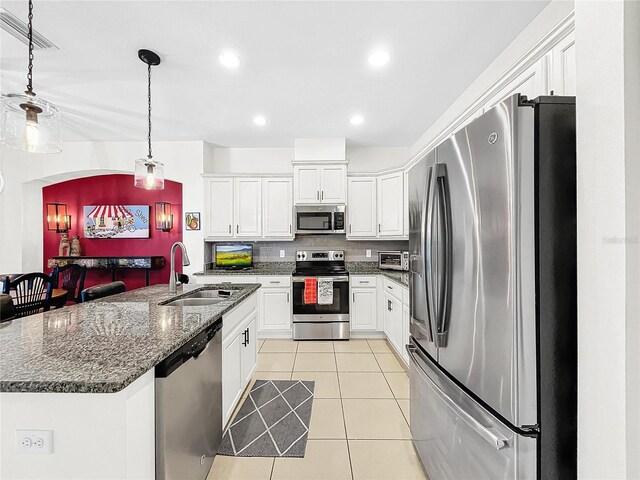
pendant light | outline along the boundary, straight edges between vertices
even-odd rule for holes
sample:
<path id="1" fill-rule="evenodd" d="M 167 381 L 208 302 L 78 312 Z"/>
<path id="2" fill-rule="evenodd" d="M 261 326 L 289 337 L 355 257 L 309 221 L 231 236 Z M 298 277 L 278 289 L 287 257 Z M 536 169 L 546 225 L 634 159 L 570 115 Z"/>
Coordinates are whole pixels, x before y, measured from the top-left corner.
<path id="1" fill-rule="evenodd" d="M 156 66 L 160 64 L 160 57 L 155 53 L 149 50 L 142 49 L 137 52 L 139 57 L 148 67 L 148 154 L 146 159 L 139 159 L 135 161 L 135 176 L 134 183 L 135 187 L 150 190 L 164 190 L 164 178 L 163 163 L 153 160 L 151 141 L 151 67 Z"/>
<path id="2" fill-rule="evenodd" d="M 0 142 L 9 147 L 32 153 L 59 153 L 62 149 L 60 137 L 60 121 L 58 108 L 41 98 L 36 96 L 32 86 L 34 50 L 32 21 L 33 17 L 33 1 L 29 0 L 28 27 L 28 47 L 29 51 L 27 81 L 27 90 L 22 94 L 10 94 L 2 95 L 2 112 Z"/>

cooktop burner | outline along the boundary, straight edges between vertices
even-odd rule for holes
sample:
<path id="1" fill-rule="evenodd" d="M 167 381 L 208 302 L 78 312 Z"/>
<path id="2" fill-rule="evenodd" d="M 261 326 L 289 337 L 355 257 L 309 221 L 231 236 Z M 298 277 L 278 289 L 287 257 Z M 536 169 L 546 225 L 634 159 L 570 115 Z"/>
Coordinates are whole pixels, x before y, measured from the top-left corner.
<path id="1" fill-rule="evenodd" d="M 345 256 L 344 251 L 296 251 L 296 269 L 293 276 L 341 276 L 348 275 L 345 264 Z"/>

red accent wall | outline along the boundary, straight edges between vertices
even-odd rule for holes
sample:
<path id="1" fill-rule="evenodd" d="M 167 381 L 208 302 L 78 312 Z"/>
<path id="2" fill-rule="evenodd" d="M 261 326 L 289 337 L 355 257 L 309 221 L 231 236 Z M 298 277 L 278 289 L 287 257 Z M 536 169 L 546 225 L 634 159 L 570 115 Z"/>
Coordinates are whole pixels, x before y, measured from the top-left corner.
<path id="1" fill-rule="evenodd" d="M 47 230 L 45 207 L 47 203 L 66 203 L 71 219 L 71 229 L 68 233 L 70 238 L 79 234 L 83 256 L 137 256 L 160 255 L 165 257 L 166 266 L 161 270 L 151 270 L 150 284 L 169 283 L 169 256 L 171 245 L 177 241 L 182 241 L 182 183 L 165 180 L 165 189 L 160 191 L 150 191 L 134 188 L 133 175 L 114 174 L 88 177 L 71 180 L 43 187 L 43 272 L 50 273 L 47 262 L 50 257 L 57 256 L 61 234 Z M 83 223 L 83 207 L 92 205 L 150 205 L 150 237 L 146 239 L 96 239 L 84 238 L 82 229 Z M 170 233 L 155 229 L 155 202 L 171 202 L 174 226 Z M 129 290 L 145 286 L 145 271 L 124 270 L 117 273 L 117 280 L 122 280 Z M 111 271 L 88 270 L 85 286 L 111 282 Z M 177 265 L 181 265 L 180 252 L 177 256 Z"/>

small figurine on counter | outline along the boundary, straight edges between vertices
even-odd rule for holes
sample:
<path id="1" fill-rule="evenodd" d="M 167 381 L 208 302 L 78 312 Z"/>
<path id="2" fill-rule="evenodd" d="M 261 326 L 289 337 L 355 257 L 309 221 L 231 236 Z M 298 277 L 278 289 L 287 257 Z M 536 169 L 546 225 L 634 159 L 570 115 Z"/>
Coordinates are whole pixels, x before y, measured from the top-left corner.
<path id="1" fill-rule="evenodd" d="M 70 251 L 70 256 L 74 256 L 78 257 L 82 255 L 80 243 L 78 234 L 74 236 L 71 242 Z"/>
<path id="2" fill-rule="evenodd" d="M 60 241 L 59 248 L 59 253 L 58 251 L 59 256 L 70 256 L 71 246 L 71 244 L 68 235 L 69 234 L 63 233 Z"/>

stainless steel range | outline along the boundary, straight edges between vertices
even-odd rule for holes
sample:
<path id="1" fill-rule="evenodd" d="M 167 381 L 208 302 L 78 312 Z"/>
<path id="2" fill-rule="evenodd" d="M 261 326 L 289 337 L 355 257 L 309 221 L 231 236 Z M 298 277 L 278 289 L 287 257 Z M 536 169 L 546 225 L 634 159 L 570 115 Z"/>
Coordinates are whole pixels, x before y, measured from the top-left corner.
<path id="1" fill-rule="evenodd" d="M 349 277 L 346 269 L 344 251 L 317 251 L 296 251 L 296 269 L 293 275 L 293 338 L 297 340 L 314 340 L 323 339 L 332 340 L 349 339 L 350 335 L 349 310 Z"/>

